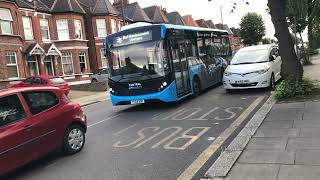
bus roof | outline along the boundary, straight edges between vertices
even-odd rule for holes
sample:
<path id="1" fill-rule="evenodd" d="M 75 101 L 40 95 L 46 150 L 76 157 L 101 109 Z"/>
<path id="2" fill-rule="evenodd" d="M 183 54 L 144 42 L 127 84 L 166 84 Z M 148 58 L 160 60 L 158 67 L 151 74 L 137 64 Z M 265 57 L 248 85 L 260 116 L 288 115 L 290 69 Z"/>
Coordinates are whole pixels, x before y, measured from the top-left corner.
<path id="1" fill-rule="evenodd" d="M 187 30 L 201 32 L 218 32 L 225 35 L 228 35 L 228 33 L 226 30 L 216 29 L 207 28 L 188 26 L 179 25 L 167 24 L 149 24 L 143 23 L 145 24 L 140 24 L 137 26 L 132 26 L 132 28 L 129 27 L 116 33 L 108 35 L 107 38 L 110 37 L 115 37 L 119 35 L 126 34 L 131 32 L 143 30 L 156 28 L 160 28 L 162 32 L 162 35 L 164 35 L 166 30 L 168 29 Z M 129 24 L 128 26 L 130 26 Z"/>
<path id="2" fill-rule="evenodd" d="M 220 32 L 224 33 L 222 32 L 229 33 L 225 30 L 218 29 L 204 28 L 200 27 L 186 26 L 181 25 L 165 24 L 161 24 L 159 25 L 163 26 L 167 29 L 172 29 L 185 30 L 200 31 L 205 31 L 216 32 Z"/>

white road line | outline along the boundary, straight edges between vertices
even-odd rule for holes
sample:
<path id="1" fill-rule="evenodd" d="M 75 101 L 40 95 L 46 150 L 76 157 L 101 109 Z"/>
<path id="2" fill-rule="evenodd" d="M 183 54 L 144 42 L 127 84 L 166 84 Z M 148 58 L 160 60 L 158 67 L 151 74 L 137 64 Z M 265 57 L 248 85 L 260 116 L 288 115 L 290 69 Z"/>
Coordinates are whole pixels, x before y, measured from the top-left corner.
<path id="1" fill-rule="evenodd" d="M 112 135 L 116 136 L 124 132 L 133 127 L 137 125 L 138 124 L 134 124 L 132 125 L 117 132 Z"/>
<path id="2" fill-rule="evenodd" d="M 109 117 L 109 118 L 102 120 L 93 124 L 86 126 L 89 128 L 95 126 L 99 124 L 110 120 L 121 115 L 122 114 L 117 114 L 117 115 Z"/>

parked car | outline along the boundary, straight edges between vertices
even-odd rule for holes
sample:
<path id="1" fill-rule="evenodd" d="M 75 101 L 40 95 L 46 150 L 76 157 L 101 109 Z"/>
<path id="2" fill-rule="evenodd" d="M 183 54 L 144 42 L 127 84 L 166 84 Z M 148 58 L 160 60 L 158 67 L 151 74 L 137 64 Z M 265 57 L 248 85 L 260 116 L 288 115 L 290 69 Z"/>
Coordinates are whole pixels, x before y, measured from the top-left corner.
<path id="1" fill-rule="evenodd" d="M 19 83 L 12 86 L 13 88 L 28 87 L 38 87 L 49 86 L 56 87 L 60 88 L 67 96 L 69 93 L 70 89 L 68 84 L 63 78 L 59 77 L 46 75 L 41 75 L 43 76 L 34 76 L 30 77 Z"/>
<path id="2" fill-rule="evenodd" d="M 86 117 L 79 104 L 71 103 L 63 91 L 55 87 L 35 87 L 27 88 L 11 89 L 0 91 L 0 176 L 4 174 L 52 152 L 60 148 L 67 154 L 73 154 L 81 151 L 85 143 L 85 135 L 87 127 Z"/>
<path id="3" fill-rule="evenodd" d="M 104 69 L 100 69 L 98 73 L 96 74 L 91 75 L 91 82 L 95 83 L 96 82 L 107 82 L 109 77 L 109 69 L 105 68 Z"/>
<path id="4" fill-rule="evenodd" d="M 259 46 L 254 46 L 243 48 L 237 52 L 230 62 L 230 64 L 225 71 L 223 81 L 224 87 L 228 92 L 233 89 L 261 88 L 269 87 L 270 89 L 274 89 L 277 81 L 281 79 L 281 74 L 280 76 L 282 62 L 279 53 L 277 46 L 273 45 L 261 45 Z"/>

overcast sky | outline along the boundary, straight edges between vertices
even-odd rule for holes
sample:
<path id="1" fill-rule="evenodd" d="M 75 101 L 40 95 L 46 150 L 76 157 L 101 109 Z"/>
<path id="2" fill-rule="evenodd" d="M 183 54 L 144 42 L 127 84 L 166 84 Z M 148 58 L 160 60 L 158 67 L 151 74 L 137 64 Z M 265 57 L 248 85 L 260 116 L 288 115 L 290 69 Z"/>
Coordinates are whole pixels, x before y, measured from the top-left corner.
<path id="1" fill-rule="evenodd" d="M 271 19 L 270 15 L 266 12 L 267 4 L 267 0 L 247 0 L 251 3 L 248 5 L 245 4 L 245 0 L 213 0 L 209 3 L 208 0 L 129 0 L 130 3 L 137 1 L 142 8 L 154 5 L 158 5 L 167 8 L 168 12 L 174 11 L 178 11 L 182 16 L 184 15 L 191 14 L 195 20 L 203 18 L 204 19 L 211 19 L 216 24 L 221 22 L 220 10 L 220 6 L 224 6 L 223 9 L 223 19 L 224 23 L 229 25 L 229 27 L 238 27 L 242 17 L 249 12 L 255 12 L 259 14 L 263 17 L 266 27 L 266 37 L 273 38 L 275 39 L 274 34 L 274 28 Z M 233 1 L 237 3 L 237 7 L 235 13 L 230 13 L 231 9 L 233 5 Z M 306 36 L 304 32 L 304 38 Z"/>

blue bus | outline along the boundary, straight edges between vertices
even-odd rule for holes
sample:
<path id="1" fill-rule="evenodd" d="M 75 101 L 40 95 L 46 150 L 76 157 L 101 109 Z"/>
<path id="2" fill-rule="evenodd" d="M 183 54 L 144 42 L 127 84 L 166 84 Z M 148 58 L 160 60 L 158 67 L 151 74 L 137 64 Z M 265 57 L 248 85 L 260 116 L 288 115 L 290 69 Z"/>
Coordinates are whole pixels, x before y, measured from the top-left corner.
<path id="1" fill-rule="evenodd" d="M 183 26 L 164 24 L 151 24 L 126 29 L 114 34 L 107 36 L 105 40 L 105 54 L 108 60 L 110 71 L 109 84 L 111 100 L 113 105 L 121 105 L 138 104 L 158 101 L 167 102 L 175 102 L 192 95 L 197 96 L 205 89 L 209 87 L 222 82 L 222 77 L 227 64 L 224 59 L 231 56 L 231 50 L 227 31 L 222 30 Z"/>

